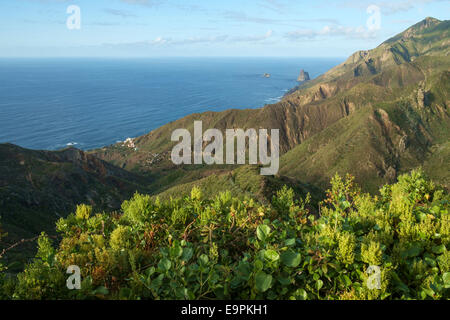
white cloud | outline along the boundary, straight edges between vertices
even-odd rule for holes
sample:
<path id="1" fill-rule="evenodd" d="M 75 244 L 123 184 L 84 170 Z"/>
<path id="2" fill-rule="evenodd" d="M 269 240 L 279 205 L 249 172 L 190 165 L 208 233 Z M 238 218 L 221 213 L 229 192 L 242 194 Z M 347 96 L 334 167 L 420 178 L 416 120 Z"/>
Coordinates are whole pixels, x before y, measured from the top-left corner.
<path id="1" fill-rule="evenodd" d="M 215 43 L 227 41 L 228 37 L 227 35 L 217 35 L 219 36 L 199 37 L 190 37 L 185 39 L 175 40 L 171 42 L 171 44 L 176 45 L 186 45 L 202 43 Z"/>
<path id="2" fill-rule="evenodd" d="M 361 26 L 355 27 L 347 27 L 339 25 L 334 26 L 326 26 L 319 30 L 309 29 L 300 29 L 289 32 L 284 36 L 291 40 L 310 40 L 319 38 L 334 37 L 343 37 L 349 39 L 363 39 L 376 38 L 377 35 L 375 31 L 370 31 L 365 28 Z"/>
<path id="3" fill-rule="evenodd" d="M 182 39 L 176 39 L 168 38 L 160 36 L 150 41 L 145 41 L 129 43 L 107 43 L 103 46 L 112 47 L 136 47 L 136 48 L 160 46 L 178 46 L 198 44 L 226 43 L 249 42 L 261 42 L 267 40 L 273 36 L 273 31 L 269 30 L 264 34 L 260 35 L 238 36 L 221 35 L 202 37 L 190 37 Z"/>
<path id="4" fill-rule="evenodd" d="M 171 39 L 169 38 L 158 37 L 149 43 L 152 45 L 162 45 L 170 43 Z"/>

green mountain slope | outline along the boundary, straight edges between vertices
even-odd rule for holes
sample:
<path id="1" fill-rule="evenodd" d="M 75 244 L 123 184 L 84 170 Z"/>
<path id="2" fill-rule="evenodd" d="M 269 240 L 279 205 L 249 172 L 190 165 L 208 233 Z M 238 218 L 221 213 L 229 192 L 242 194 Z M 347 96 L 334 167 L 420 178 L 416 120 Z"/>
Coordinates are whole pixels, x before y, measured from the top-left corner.
<path id="1" fill-rule="evenodd" d="M 323 188 L 335 172 L 352 172 L 365 190 L 376 191 L 381 184 L 394 182 L 398 174 L 423 165 L 428 174 L 448 187 L 446 176 L 435 172 L 450 171 L 449 161 L 443 160 L 449 136 L 449 121 L 450 21 L 442 21 L 432 18 L 427 18 L 372 50 L 356 52 L 343 63 L 323 75 L 292 90 L 280 102 L 255 110 L 232 110 L 194 114 L 168 124 L 134 140 L 137 150 L 120 144 L 93 151 L 96 156 L 129 170 L 149 175 L 155 183 L 153 192 L 163 191 L 167 177 L 171 176 L 171 187 L 196 181 L 194 172 L 202 172 L 202 179 L 209 173 L 214 175 L 214 170 L 200 166 L 183 169 L 174 166 L 170 161 L 170 152 L 175 143 L 169 140 L 174 129 L 185 128 L 192 133 L 194 120 L 203 120 L 203 130 L 214 128 L 224 130 L 228 128 L 280 129 L 280 151 L 284 154 L 279 174 Z"/>
<path id="2" fill-rule="evenodd" d="M 374 102 L 342 119 L 293 149 L 282 157 L 280 173 L 299 178 L 308 182 L 315 182 L 319 185 L 326 186 L 330 176 L 337 172 L 343 173 L 349 172 L 355 175 L 357 179 L 367 190 L 376 191 L 379 186 L 387 182 L 393 182 L 399 173 L 405 172 L 426 162 L 425 171 L 439 183 L 449 187 L 447 175 L 435 174 L 435 171 L 446 172 L 450 171 L 449 159 L 445 160 L 436 153 L 443 153 L 450 139 L 450 116 L 448 108 L 450 88 L 450 72 L 443 71 L 421 83 L 418 89 L 401 89 L 383 102 Z M 421 93 L 431 98 L 421 100 L 416 100 Z M 434 166 L 434 158 L 443 160 Z"/>
<path id="3" fill-rule="evenodd" d="M 2 243 L 6 246 L 23 238 L 29 238 L 37 235 L 44 230 L 53 234 L 55 221 L 73 211 L 76 205 L 80 203 L 90 204 L 101 210 L 111 210 L 120 208 L 121 202 L 131 196 L 137 191 L 146 192 L 142 178 L 74 148 L 54 152 L 29 150 L 10 144 L 0 144 L 0 215 L 3 228 L 8 234 Z"/>
<path id="4" fill-rule="evenodd" d="M 182 183 L 174 186 L 156 195 L 162 200 L 187 196 L 191 193 L 192 188 L 197 187 L 201 189 L 204 196 L 212 198 L 220 192 L 229 191 L 233 197 L 243 199 L 247 196 L 257 200 L 261 203 L 269 203 L 278 190 L 281 190 L 285 185 L 293 189 L 296 195 L 303 198 L 309 193 L 312 198 L 314 204 L 323 198 L 324 194 L 321 190 L 312 186 L 313 185 L 303 183 L 294 179 L 290 179 L 285 177 L 262 176 L 258 167 L 247 165 L 238 168 L 232 171 L 225 171 L 208 175 L 203 178 L 186 183 Z"/>

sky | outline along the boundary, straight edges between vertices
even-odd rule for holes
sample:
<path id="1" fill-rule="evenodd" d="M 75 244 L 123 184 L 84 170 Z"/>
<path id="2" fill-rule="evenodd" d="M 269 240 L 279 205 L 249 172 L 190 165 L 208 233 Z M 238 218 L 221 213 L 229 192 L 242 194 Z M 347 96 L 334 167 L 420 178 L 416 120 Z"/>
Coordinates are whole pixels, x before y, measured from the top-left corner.
<path id="1" fill-rule="evenodd" d="M 449 19 L 450 0 L 328 0 L 139 0 L 0 0 L 0 57 L 202 57 L 249 57 L 345 57 L 356 51 L 374 48 L 385 40 L 429 16 L 442 20 Z"/>

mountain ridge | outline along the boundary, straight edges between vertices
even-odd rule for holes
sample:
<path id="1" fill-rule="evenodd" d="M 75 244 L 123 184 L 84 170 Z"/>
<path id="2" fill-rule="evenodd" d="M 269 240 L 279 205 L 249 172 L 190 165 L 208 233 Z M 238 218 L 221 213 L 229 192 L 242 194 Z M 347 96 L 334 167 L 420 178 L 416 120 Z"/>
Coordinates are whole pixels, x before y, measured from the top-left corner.
<path id="1" fill-rule="evenodd" d="M 379 127 L 374 133 L 381 138 L 370 148 L 374 158 L 367 164 L 374 167 L 369 176 L 376 177 L 367 190 L 376 191 L 379 184 L 392 182 L 399 173 L 413 168 L 423 163 L 424 159 L 421 154 L 426 153 L 439 137 L 435 129 L 430 128 L 430 122 L 437 123 L 439 127 L 448 128 L 448 107 L 449 103 L 447 79 L 450 62 L 448 55 L 450 43 L 450 20 L 442 21 L 432 18 L 427 18 L 420 22 L 382 43 L 372 50 L 358 51 L 341 64 L 333 68 L 324 74 L 292 90 L 278 103 L 254 110 L 249 109 L 243 110 L 232 109 L 221 112 L 208 112 L 191 115 L 170 123 L 134 140 L 139 151 L 135 151 L 116 145 L 92 151 L 96 156 L 127 169 L 139 172 L 160 174 L 163 167 L 177 169 L 169 163 L 170 151 L 174 144 L 169 139 L 172 131 L 178 128 L 185 128 L 192 132 L 194 120 L 202 120 L 204 128 L 216 128 L 223 131 L 228 128 L 280 128 L 280 148 L 285 169 L 281 168 L 282 173 L 287 174 L 295 163 L 291 156 L 291 165 L 285 163 L 288 156 L 284 155 L 308 140 L 355 113 L 365 113 L 367 108 L 373 108 L 371 115 L 373 124 Z M 414 147 L 404 156 L 392 157 L 392 153 L 397 154 L 403 144 L 402 139 Z M 148 153 L 156 152 L 162 156 L 157 165 L 146 166 L 141 164 L 152 162 L 148 157 Z M 421 120 L 400 123 L 402 118 L 413 117 Z M 302 181 L 305 171 L 290 177 Z M 441 91 L 431 90 L 434 85 L 441 85 Z M 389 103 L 391 115 L 382 108 Z M 329 181 L 330 173 L 319 180 Z M 364 185 L 366 178 L 361 178 L 359 182 Z M 396 136 L 391 136 L 393 129 L 397 130 Z M 314 177 L 307 177 L 308 182 L 313 182 Z M 352 165 L 347 165 L 344 169 L 352 169 Z M 395 114 L 396 122 L 390 119 Z M 403 107 L 396 109 L 395 104 Z M 449 137 L 443 130 L 444 137 Z M 422 122 L 426 118 L 429 123 Z M 323 188 L 324 184 L 317 184 Z M 408 164 L 407 158 L 411 158 Z"/>
<path id="2" fill-rule="evenodd" d="M 77 203 L 87 203 L 110 212 L 118 209 L 122 200 L 129 198 L 135 191 L 166 197 L 186 195 L 193 186 L 199 185 L 210 195 L 229 189 L 237 196 L 251 195 L 263 202 L 271 199 L 275 190 L 283 184 L 291 186 L 303 197 L 309 192 L 319 199 L 335 173 L 352 174 L 365 191 L 375 193 L 381 185 L 393 182 L 401 174 L 421 166 L 434 181 L 449 189 L 450 156 L 450 57 L 450 22 L 427 18 L 370 50 L 356 52 L 345 61 L 324 74 L 289 91 L 280 102 L 257 109 L 231 109 L 221 112 L 208 112 L 192 114 L 129 141 L 85 152 L 72 148 L 59 151 L 43 151 L 29 150 L 9 144 L 0 144 L 0 213 L 3 217 L 2 223 L 9 233 L 10 242 L 53 228 L 55 219 L 71 212 Z M 170 160 L 170 152 L 174 144 L 169 140 L 174 129 L 185 128 L 192 132 L 195 120 L 203 120 L 203 129 L 216 128 L 222 131 L 229 128 L 280 129 L 280 172 L 275 177 L 260 177 L 254 166 L 190 165 L 175 166 Z"/>

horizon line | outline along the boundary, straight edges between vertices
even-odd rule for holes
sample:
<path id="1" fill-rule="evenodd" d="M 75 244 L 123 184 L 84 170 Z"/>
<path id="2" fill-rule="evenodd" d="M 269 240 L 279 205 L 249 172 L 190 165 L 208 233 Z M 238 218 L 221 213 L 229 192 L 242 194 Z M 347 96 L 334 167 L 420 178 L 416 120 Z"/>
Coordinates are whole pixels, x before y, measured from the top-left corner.
<path id="1" fill-rule="evenodd" d="M 324 59 L 333 59 L 348 58 L 348 56 L 290 56 L 254 56 L 248 55 L 250 56 L 0 56 L 0 59 L 164 59 L 172 59 L 183 58 L 187 59 L 194 58 L 292 58 Z"/>

